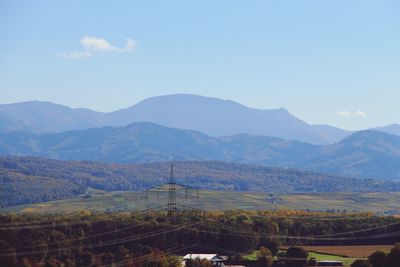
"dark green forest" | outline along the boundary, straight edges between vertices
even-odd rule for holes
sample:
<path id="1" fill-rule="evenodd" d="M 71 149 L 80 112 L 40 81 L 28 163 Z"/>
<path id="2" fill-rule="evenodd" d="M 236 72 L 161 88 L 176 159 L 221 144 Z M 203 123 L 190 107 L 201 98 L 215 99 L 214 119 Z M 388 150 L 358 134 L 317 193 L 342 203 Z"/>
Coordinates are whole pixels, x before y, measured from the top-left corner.
<path id="1" fill-rule="evenodd" d="M 78 214 L 64 215 L 42 215 L 16 214 L 0 215 L 0 260 L 9 264 L 4 266 L 63 266 L 109 266 L 113 263 L 123 263 L 117 266 L 175 266 L 177 259 L 171 255 L 182 255 L 186 253 L 220 253 L 240 260 L 240 255 L 263 247 L 268 249 L 272 255 L 276 255 L 281 245 L 299 246 L 304 245 L 324 245 L 393 244 L 400 240 L 400 220 L 392 217 L 378 217 L 367 214 L 341 214 L 337 215 L 299 211 L 263 211 L 253 212 L 236 210 L 238 211 L 214 212 L 182 211 L 173 216 L 168 216 L 166 212 L 160 211 L 112 213 L 103 213 L 93 214 L 88 211 L 83 211 Z"/>

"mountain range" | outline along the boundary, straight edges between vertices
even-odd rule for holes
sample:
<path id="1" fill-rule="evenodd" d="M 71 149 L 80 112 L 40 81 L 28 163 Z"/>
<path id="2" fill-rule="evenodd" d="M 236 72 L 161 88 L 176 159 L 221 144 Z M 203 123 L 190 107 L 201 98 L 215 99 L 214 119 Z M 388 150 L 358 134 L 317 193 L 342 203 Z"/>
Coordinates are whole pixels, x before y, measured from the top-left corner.
<path id="1" fill-rule="evenodd" d="M 339 142 L 329 145 L 315 145 L 271 137 L 243 134 L 221 137 L 213 137 L 200 132 L 167 127 L 146 122 L 120 127 L 107 127 L 48 134 L 39 134 L 20 132 L 6 132 L 0 133 L 0 155 L 33 156 L 64 160 L 78 160 L 97 161 L 115 163 L 142 163 L 160 161 L 221 161 L 258 164 L 314 171 L 355 178 L 394 179 L 400 178 L 400 137 L 372 130 L 356 132 Z"/>
<path id="2" fill-rule="evenodd" d="M 89 109 L 73 109 L 62 105 L 37 101 L 0 105 L 0 132 L 20 131 L 32 133 L 58 133 L 73 130 L 78 130 L 108 126 L 124 126 L 136 122 L 150 122 L 169 127 L 199 131 L 215 137 L 239 134 L 247 134 L 269 136 L 290 140 L 295 140 L 315 144 L 330 144 L 338 141 L 352 133 L 341 129 L 326 125 L 311 125 L 294 116 L 283 108 L 264 110 L 250 108 L 233 101 L 186 94 L 178 94 L 148 98 L 131 107 L 108 113 L 97 112 Z"/>
<path id="3" fill-rule="evenodd" d="M 333 144 L 350 135 L 352 132 L 328 125 L 311 125 L 289 113 L 286 109 L 258 109 L 250 108 L 233 101 L 188 94 L 178 94 L 148 98 L 130 107 L 108 113 L 104 113 L 82 108 L 74 109 L 54 103 L 34 101 L 0 105 L 0 132 L 20 131 L 32 133 L 58 133 L 67 131 L 87 129 L 95 127 L 114 126 L 123 126 L 137 122 L 150 122 L 169 127 L 199 131 L 215 137 L 239 134 L 249 134 L 276 137 L 289 140 L 294 140 L 314 144 Z M 400 136 L 400 124 L 393 124 L 389 126 L 373 128 L 375 130 Z"/>

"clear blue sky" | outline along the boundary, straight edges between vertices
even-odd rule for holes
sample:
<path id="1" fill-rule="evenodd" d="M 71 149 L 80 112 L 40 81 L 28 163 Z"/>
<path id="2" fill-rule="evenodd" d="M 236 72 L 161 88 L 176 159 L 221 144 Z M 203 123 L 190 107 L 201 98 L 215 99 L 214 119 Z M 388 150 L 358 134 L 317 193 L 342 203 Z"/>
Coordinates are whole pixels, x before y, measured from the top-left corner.
<path id="1" fill-rule="evenodd" d="M 134 104 L 146 97 L 176 93 L 191 93 L 235 100 L 251 107 L 264 108 L 283 107 L 309 123 L 325 123 L 349 129 L 358 129 L 400 122 L 400 2 L 379 0 L 285 1 L 202 0 L 198 1 L 151 1 L 18 1 L 0 1 L 0 104 L 31 100 L 46 100 L 74 107 L 86 107 L 101 111 L 111 111 Z"/>

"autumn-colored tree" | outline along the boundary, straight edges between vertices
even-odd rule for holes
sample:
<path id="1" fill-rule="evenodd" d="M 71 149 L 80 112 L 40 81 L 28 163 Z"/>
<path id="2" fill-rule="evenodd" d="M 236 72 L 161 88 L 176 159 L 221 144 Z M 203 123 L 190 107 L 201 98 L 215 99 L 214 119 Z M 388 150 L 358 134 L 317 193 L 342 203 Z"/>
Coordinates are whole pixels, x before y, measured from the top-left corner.
<path id="1" fill-rule="evenodd" d="M 17 267 L 33 267 L 33 265 L 32 261 L 26 258 L 23 258 L 22 261 L 21 259 L 17 265 Z"/>
<path id="2" fill-rule="evenodd" d="M 257 266 L 260 267 L 268 267 L 272 266 L 273 261 L 271 252 L 268 248 L 264 247 L 260 247 L 259 251 L 257 253 Z"/>
<path id="3" fill-rule="evenodd" d="M 45 264 L 44 267 L 57 267 L 59 266 L 59 262 L 56 260 L 58 259 L 56 259 L 52 257 L 53 258 L 48 259 Z"/>
<path id="4" fill-rule="evenodd" d="M 278 241 L 268 238 L 263 237 L 263 238 L 260 239 L 260 246 L 262 246 L 268 248 L 271 252 L 273 256 L 276 256 L 279 251 L 279 247 L 280 245 Z"/>
<path id="5" fill-rule="evenodd" d="M 186 267 L 212 267 L 212 266 L 211 262 L 206 259 L 203 259 L 197 258 L 195 259 L 191 259 L 186 261 Z"/>
<path id="6" fill-rule="evenodd" d="M 181 264 L 181 259 L 179 257 L 175 256 L 167 256 L 167 266 L 164 267 L 181 267 L 182 263 Z"/>

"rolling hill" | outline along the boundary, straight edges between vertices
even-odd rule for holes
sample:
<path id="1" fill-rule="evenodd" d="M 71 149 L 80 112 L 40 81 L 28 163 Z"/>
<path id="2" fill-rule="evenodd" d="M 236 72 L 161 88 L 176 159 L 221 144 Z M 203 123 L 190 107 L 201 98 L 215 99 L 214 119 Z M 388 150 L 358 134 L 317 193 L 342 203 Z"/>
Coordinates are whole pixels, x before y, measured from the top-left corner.
<path id="1" fill-rule="evenodd" d="M 72 161 L 61 161 L 30 157 L 0 157 L 0 206 L 9 206 L 54 200 L 72 198 L 84 193 L 87 189 L 91 188 L 106 191 L 137 191 L 166 183 L 168 179 L 170 163 L 166 162 L 139 164 L 113 164 L 94 162 Z M 400 191 L 400 182 L 358 179 L 341 177 L 292 169 L 276 168 L 254 165 L 211 161 L 197 162 L 175 162 L 175 178 L 178 183 L 202 189 L 207 189 L 229 191 L 252 191 L 274 193 L 325 192 L 377 192 Z"/>
<path id="2" fill-rule="evenodd" d="M 107 113 L 98 112 L 87 109 L 74 109 L 64 106 L 47 102 L 40 102 L 36 101 L 13 104 L 0 105 L 0 132 L 21 131 L 32 133 L 58 133 L 66 131 L 87 129 L 95 127 L 114 126 L 124 126 L 136 122 L 150 122 L 169 127 L 199 131 L 212 136 L 225 136 L 245 133 L 255 135 L 271 136 L 291 140 L 296 140 L 316 144 L 328 144 L 336 142 L 349 135 L 348 131 L 326 125 L 311 125 L 297 118 L 284 109 L 273 109 L 265 110 L 249 108 L 233 101 L 194 95 L 180 94 L 154 97 L 146 99 L 133 106 L 113 112 Z"/>
<path id="3" fill-rule="evenodd" d="M 375 131 L 365 131 L 357 132 L 337 143 L 332 145 L 312 145 L 295 141 L 288 141 L 271 137 L 248 135 L 244 134 L 218 138 L 194 131 L 170 128 L 150 123 L 137 123 L 122 127 L 108 127 L 54 134 L 32 134 L 19 132 L 7 133 L 0 133 L 0 155 L 33 156 L 64 160 L 79 160 L 98 161 L 116 163 L 140 163 L 160 161 L 223 161 L 241 163 L 245 163 L 294 168 L 357 178 L 398 179 L 400 172 L 400 137 Z"/>

